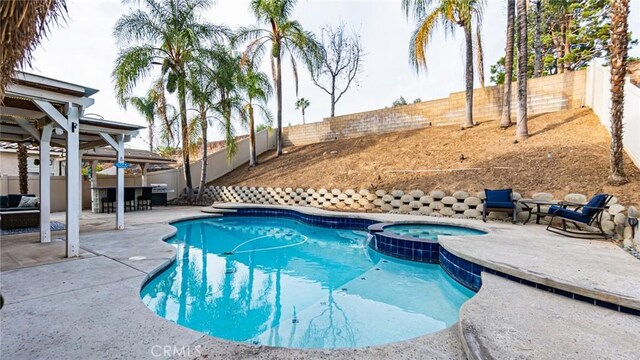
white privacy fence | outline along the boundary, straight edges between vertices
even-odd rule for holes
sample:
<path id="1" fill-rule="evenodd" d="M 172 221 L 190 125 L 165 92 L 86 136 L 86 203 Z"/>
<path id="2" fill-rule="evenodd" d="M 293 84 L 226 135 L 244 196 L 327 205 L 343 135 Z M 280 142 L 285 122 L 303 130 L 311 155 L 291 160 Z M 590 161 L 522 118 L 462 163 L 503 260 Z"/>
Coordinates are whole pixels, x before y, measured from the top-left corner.
<path id="1" fill-rule="evenodd" d="M 226 147 L 212 153 L 207 156 L 208 161 L 207 166 L 207 177 L 206 182 L 212 181 L 228 173 L 249 161 L 249 139 L 248 137 L 238 141 L 237 146 L 237 155 L 229 162 L 227 162 L 226 153 Z M 182 167 L 174 169 L 147 173 L 147 184 L 167 184 L 168 189 L 174 189 L 175 193 L 169 193 L 168 199 L 172 199 L 178 196 L 185 187 L 184 171 Z M 256 153 L 259 155 L 267 150 L 275 148 L 275 134 L 266 129 L 256 133 Z M 198 187 L 201 175 L 202 162 L 201 159 L 191 163 L 191 177 L 193 186 Z"/>
<path id="2" fill-rule="evenodd" d="M 594 60 L 588 68 L 586 90 L 586 105 L 592 108 L 594 112 L 608 131 L 611 129 L 610 112 L 611 107 L 610 80 L 610 71 L 609 67 L 602 66 L 600 62 Z M 623 126 L 624 134 L 623 142 L 626 151 L 636 165 L 640 168 L 640 89 L 632 84 L 628 77 L 625 82 L 625 89 Z"/>

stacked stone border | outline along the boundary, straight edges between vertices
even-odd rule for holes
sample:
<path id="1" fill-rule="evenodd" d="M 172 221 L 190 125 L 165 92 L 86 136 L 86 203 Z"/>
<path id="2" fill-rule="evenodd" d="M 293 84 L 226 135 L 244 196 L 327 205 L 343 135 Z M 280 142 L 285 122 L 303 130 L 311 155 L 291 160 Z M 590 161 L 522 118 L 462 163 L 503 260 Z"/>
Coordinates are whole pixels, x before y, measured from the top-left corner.
<path id="1" fill-rule="evenodd" d="M 472 194 L 466 191 L 457 191 L 450 193 L 438 189 L 427 192 L 420 190 L 403 191 L 399 190 L 369 190 L 365 189 L 355 190 L 300 188 L 286 187 L 210 186 L 205 189 L 204 198 L 209 203 L 216 202 L 307 206 L 332 210 L 353 211 L 382 212 L 443 217 L 481 219 L 483 207 L 482 201 L 485 197 L 484 191 Z M 640 214 L 636 208 L 632 207 L 627 208 L 619 204 L 615 197 L 608 203 L 609 209 L 604 212 L 602 224 L 604 230 L 618 240 L 623 240 L 624 247 L 640 252 L 640 241 L 633 239 L 633 231 L 627 220 L 628 216 L 638 218 Z M 587 195 L 573 193 L 565 196 L 562 200 L 574 202 L 587 202 Z M 553 200 L 554 196 L 549 193 L 540 192 L 531 194 L 531 199 L 542 200 Z M 505 220 L 510 214 L 491 212 L 488 217 L 494 220 Z M 526 219 L 528 213 L 518 206 L 517 215 L 520 220 Z M 513 192 L 514 199 L 522 199 L 521 193 Z M 544 205 L 541 210 L 547 210 Z M 546 223 L 545 218 L 540 221 Z"/>

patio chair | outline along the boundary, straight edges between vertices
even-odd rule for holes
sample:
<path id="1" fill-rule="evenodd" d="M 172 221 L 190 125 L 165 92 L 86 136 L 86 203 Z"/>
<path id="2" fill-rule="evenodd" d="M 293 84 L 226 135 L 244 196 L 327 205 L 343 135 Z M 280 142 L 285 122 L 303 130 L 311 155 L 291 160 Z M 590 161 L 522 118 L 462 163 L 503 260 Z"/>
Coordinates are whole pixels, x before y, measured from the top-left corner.
<path id="1" fill-rule="evenodd" d="M 137 206 L 139 210 L 142 206 L 144 209 L 149 208 L 152 210 L 152 188 L 150 187 L 143 187 L 142 190 L 142 195 L 138 196 L 137 199 Z"/>
<path id="2" fill-rule="evenodd" d="M 516 202 L 513 198 L 513 194 L 512 189 L 505 189 L 493 190 L 485 189 L 485 193 L 486 199 L 483 200 L 483 207 L 482 218 L 485 223 L 488 212 L 502 212 L 511 213 L 512 221 L 515 224 L 517 212 L 516 207 Z"/>
<path id="3" fill-rule="evenodd" d="M 579 204 L 568 202 L 562 202 L 557 205 L 550 206 L 548 213 L 552 217 L 546 230 L 569 237 L 590 239 L 597 238 L 602 238 L 606 239 L 607 235 L 602 228 L 602 218 L 604 210 L 608 209 L 607 204 L 613 196 L 606 194 L 597 194 L 590 199 L 586 204 Z M 591 232 L 581 228 L 580 226 L 588 227 L 586 226 L 594 227 L 595 226 L 600 232 Z M 561 219 L 561 226 L 557 226 L 553 224 L 555 219 Z M 571 229 L 567 227 L 567 223 L 571 223 L 576 229 Z M 573 210 L 567 208 L 574 207 Z"/>
<path id="4" fill-rule="evenodd" d="M 114 188 L 110 188 L 108 189 L 107 190 L 107 196 L 101 198 L 101 212 L 104 212 L 106 208 L 108 214 L 112 211 L 115 211 L 116 193 L 116 189 Z"/>

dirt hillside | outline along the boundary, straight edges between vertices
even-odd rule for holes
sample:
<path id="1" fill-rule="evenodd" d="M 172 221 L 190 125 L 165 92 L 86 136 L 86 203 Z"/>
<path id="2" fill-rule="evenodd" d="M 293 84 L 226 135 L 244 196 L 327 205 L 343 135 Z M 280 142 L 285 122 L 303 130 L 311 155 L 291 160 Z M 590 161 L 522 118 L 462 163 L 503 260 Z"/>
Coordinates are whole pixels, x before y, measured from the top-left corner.
<path id="1" fill-rule="evenodd" d="M 284 187 L 358 189 L 421 189 L 427 191 L 433 189 L 478 191 L 487 188 L 511 187 L 526 196 L 539 191 L 552 192 L 558 197 L 575 192 L 589 195 L 599 192 L 613 193 L 625 204 L 640 204 L 640 172 L 627 156 L 624 166 L 631 183 L 620 187 L 612 187 L 606 184 L 609 171 L 609 135 L 590 109 L 578 109 L 545 114 L 529 118 L 530 137 L 525 141 L 514 143 L 515 128 L 500 129 L 497 121 L 484 122 L 472 129 L 462 130 L 457 126 L 434 127 L 413 131 L 390 133 L 287 148 L 283 156 L 276 158 L 272 151 L 259 157 L 259 166 L 253 169 L 243 166 L 225 176 L 214 181 L 212 185 L 279 186 Z"/>

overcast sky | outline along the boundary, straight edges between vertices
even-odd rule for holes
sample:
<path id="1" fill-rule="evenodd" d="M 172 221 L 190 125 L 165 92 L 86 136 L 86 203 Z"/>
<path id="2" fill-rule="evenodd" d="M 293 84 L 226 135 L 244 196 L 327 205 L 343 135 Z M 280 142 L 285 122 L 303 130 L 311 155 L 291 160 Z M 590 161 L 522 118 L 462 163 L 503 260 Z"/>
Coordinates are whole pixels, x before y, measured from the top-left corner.
<path id="1" fill-rule="evenodd" d="M 436 33 L 427 51 L 428 73 L 421 72 L 418 76 L 408 61 L 408 42 L 415 23 L 407 20 L 401 10 L 399 0 L 300 0 L 293 15 L 306 29 L 318 33 L 324 24 L 333 25 L 343 21 L 349 28 L 360 31 L 362 43 L 367 53 L 359 86 L 348 91 L 336 106 L 336 115 L 383 108 L 402 95 L 410 101 L 418 97 L 423 100 L 445 97 L 451 92 L 464 89 L 463 54 L 464 35 L 459 31 L 455 37 L 446 37 L 441 33 Z M 95 103 L 85 113 L 96 113 L 107 119 L 144 125 L 144 119 L 132 109 L 124 110 L 115 101 L 111 73 L 118 49 L 112 36 L 112 30 L 116 20 L 130 8 L 117 0 L 67 0 L 69 15 L 67 24 L 54 30 L 35 52 L 34 68 L 28 71 L 98 89 Z M 489 68 L 504 52 L 506 12 L 503 0 L 488 0 L 484 15 L 483 38 L 487 84 L 489 80 Z M 248 10 L 248 0 L 220 0 L 203 16 L 212 22 L 225 23 L 233 28 L 254 23 L 254 19 Z M 329 96 L 314 85 L 305 71 L 300 71 L 300 96 L 309 99 L 311 104 L 306 113 L 307 122 L 321 121 L 330 114 Z M 295 91 L 292 72 L 289 64 L 283 64 L 283 122 L 284 126 L 302 123 L 301 114 L 294 109 Z M 640 0 L 631 0 L 630 28 L 636 39 L 640 33 Z M 146 133 L 131 142 L 131 147 L 146 148 Z M 149 82 L 142 82 L 134 93 L 144 96 Z M 210 130 L 209 141 L 222 138 L 215 130 Z M 630 55 L 640 56 L 640 48 L 636 46 Z M 275 115 L 275 102 L 271 100 L 271 107 Z M 263 69 L 268 72 L 268 60 Z"/>

